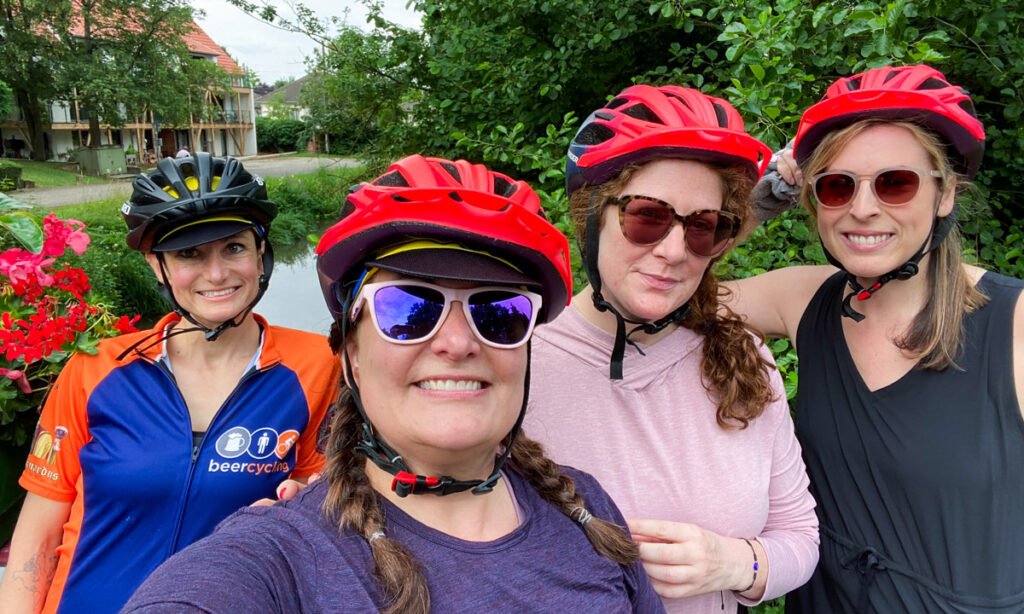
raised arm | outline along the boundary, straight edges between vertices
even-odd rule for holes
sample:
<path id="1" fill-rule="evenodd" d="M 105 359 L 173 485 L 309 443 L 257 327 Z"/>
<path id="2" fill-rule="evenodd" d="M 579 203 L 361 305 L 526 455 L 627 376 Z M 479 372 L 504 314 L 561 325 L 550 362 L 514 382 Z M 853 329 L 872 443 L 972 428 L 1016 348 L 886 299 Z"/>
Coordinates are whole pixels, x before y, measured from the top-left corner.
<path id="1" fill-rule="evenodd" d="M 14 533 L 8 563 L 0 589 L 0 601 L 3 605 L 3 611 L 8 614 L 34 614 L 42 610 L 58 561 L 57 548 L 61 541 L 63 526 L 70 514 L 71 502 L 54 501 L 29 492 L 22 507 Z"/>
<path id="2" fill-rule="evenodd" d="M 747 322 L 770 337 L 786 337 L 795 340 L 799 320 L 815 292 L 829 276 L 838 270 L 829 266 L 795 266 L 778 269 L 752 277 L 723 283 L 728 293 L 722 297 L 722 303 L 744 318 Z"/>

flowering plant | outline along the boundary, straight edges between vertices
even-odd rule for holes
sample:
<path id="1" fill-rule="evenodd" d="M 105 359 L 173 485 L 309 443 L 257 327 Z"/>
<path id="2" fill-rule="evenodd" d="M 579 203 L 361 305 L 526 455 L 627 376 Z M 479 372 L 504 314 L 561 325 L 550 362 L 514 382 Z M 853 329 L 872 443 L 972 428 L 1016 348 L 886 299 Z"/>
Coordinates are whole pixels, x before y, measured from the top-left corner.
<path id="1" fill-rule="evenodd" d="M 11 244 L 10 237 L 20 246 L 0 251 L 0 428 L 0 441 L 21 447 L 31 437 L 41 404 L 60 370 L 74 350 L 95 354 L 100 339 L 134 331 L 139 317 L 116 316 L 103 305 L 89 300 L 90 283 L 84 271 L 61 262 L 67 248 L 80 255 L 86 251 L 90 240 L 82 222 L 75 220 L 60 220 L 52 213 L 41 220 L 23 204 L 0 194 L 0 226 L 8 231 L 9 237 L 0 237 L 4 244 Z"/>

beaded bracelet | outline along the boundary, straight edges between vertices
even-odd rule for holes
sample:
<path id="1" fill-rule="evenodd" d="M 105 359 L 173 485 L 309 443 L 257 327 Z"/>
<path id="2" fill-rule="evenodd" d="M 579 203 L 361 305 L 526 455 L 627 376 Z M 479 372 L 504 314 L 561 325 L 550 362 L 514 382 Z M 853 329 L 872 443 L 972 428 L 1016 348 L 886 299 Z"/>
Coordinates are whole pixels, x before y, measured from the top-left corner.
<path id="1" fill-rule="evenodd" d="M 746 538 L 739 538 L 747 543 L 750 548 L 752 552 L 754 561 L 753 564 L 753 578 L 749 586 L 737 592 L 742 593 L 748 591 L 753 587 L 756 582 L 759 568 L 757 554 L 750 540 Z"/>

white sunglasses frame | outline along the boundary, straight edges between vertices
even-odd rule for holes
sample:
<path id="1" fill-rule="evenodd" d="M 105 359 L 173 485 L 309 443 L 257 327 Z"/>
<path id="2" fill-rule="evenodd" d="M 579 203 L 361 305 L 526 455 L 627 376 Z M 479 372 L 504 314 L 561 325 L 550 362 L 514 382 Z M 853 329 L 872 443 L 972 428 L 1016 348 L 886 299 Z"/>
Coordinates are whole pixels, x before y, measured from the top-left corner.
<path id="1" fill-rule="evenodd" d="M 869 180 L 870 188 L 873 196 L 878 202 L 887 207 L 902 207 L 910 203 L 917 195 L 924 183 L 924 177 L 942 178 L 942 172 L 933 169 L 925 170 L 904 166 L 883 168 L 872 174 L 858 174 L 848 171 L 840 170 L 826 171 L 815 175 L 810 178 L 810 184 L 815 201 L 817 207 L 832 210 L 838 210 L 849 206 L 855 201 L 864 181 Z M 919 182 L 916 193 L 904 203 L 890 203 L 882 199 L 877 193 L 875 184 L 880 175 L 892 171 L 911 171 L 918 175 Z M 841 205 L 826 205 L 821 202 L 818 196 L 817 183 L 820 179 L 834 174 L 843 175 L 854 179 L 854 191 L 849 200 Z"/>
<path id="2" fill-rule="evenodd" d="M 483 344 L 498 349 L 514 349 L 520 347 L 528 342 L 533 333 L 539 312 L 542 307 L 542 297 L 537 293 L 507 286 L 476 286 L 462 289 L 458 289 L 415 280 L 401 279 L 389 281 L 366 283 L 360 287 L 353 303 L 350 319 L 353 323 L 358 319 L 363 305 L 367 305 L 374 329 L 383 340 L 400 345 L 412 345 L 430 341 L 442 327 L 450 311 L 452 304 L 457 301 L 463 305 L 463 313 L 475 337 Z M 442 294 L 445 300 L 442 312 L 433 328 L 423 337 L 407 340 L 398 340 L 386 335 L 378 323 L 375 304 L 371 298 L 377 290 L 385 287 L 410 286 L 432 289 Z M 508 292 L 526 297 L 531 302 L 531 315 L 527 332 L 522 340 L 512 345 L 498 344 L 484 338 L 478 329 L 470 311 L 468 299 L 471 295 L 489 291 Z"/>

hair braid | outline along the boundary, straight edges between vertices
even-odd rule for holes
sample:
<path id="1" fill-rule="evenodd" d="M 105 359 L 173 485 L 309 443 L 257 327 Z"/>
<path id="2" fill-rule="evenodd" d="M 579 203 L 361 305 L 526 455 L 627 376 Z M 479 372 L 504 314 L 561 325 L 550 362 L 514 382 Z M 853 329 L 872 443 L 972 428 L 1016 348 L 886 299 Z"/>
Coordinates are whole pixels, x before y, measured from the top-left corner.
<path id="1" fill-rule="evenodd" d="M 540 443 L 520 434 L 513 446 L 510 461 L 510 467 L 528 480 L 544 500 L 552 504 L 564 514 L 576 520 L 573 516 L 576 508 L 585 509 L 584 498 L 576 492 L 573 480 L 561 471 L 555 463 L 546 456 Z M 639 558 L 638 546 L 629 537 L 628 533 L 621 527 L 608 521 L 594 517 L 582 524 L 584 532 L 598 554 L 623 565 L 631 564 Z"/>
<path id="2" fill-rule="evenodd" d="M 430 595 L 420 564 L 404 546 L 388 537 L 385 530 L 385 520 L 376 491 L 371 486 L 365 472 L 366 459 L 355 452 L 354 448 L 360 437 L 362 421 L 348 388 L 343 387 L 336 405 L 337 411 L 333 419 L 326 454 L 327 462 L 324 476 L 329 486 L 323 506 L 324 515 L 342 531 L 347 527 L 361 536 L 369 542 L 375 567 L 374 572 L 384 595 L 390 604 L 382 611 L 387 614 L 428 614 L 430 610 Z M 331 342 L 334 346 L 335 336 L 332 330 Z M 377 531 L 383 534 L 372 538 Z"/>

